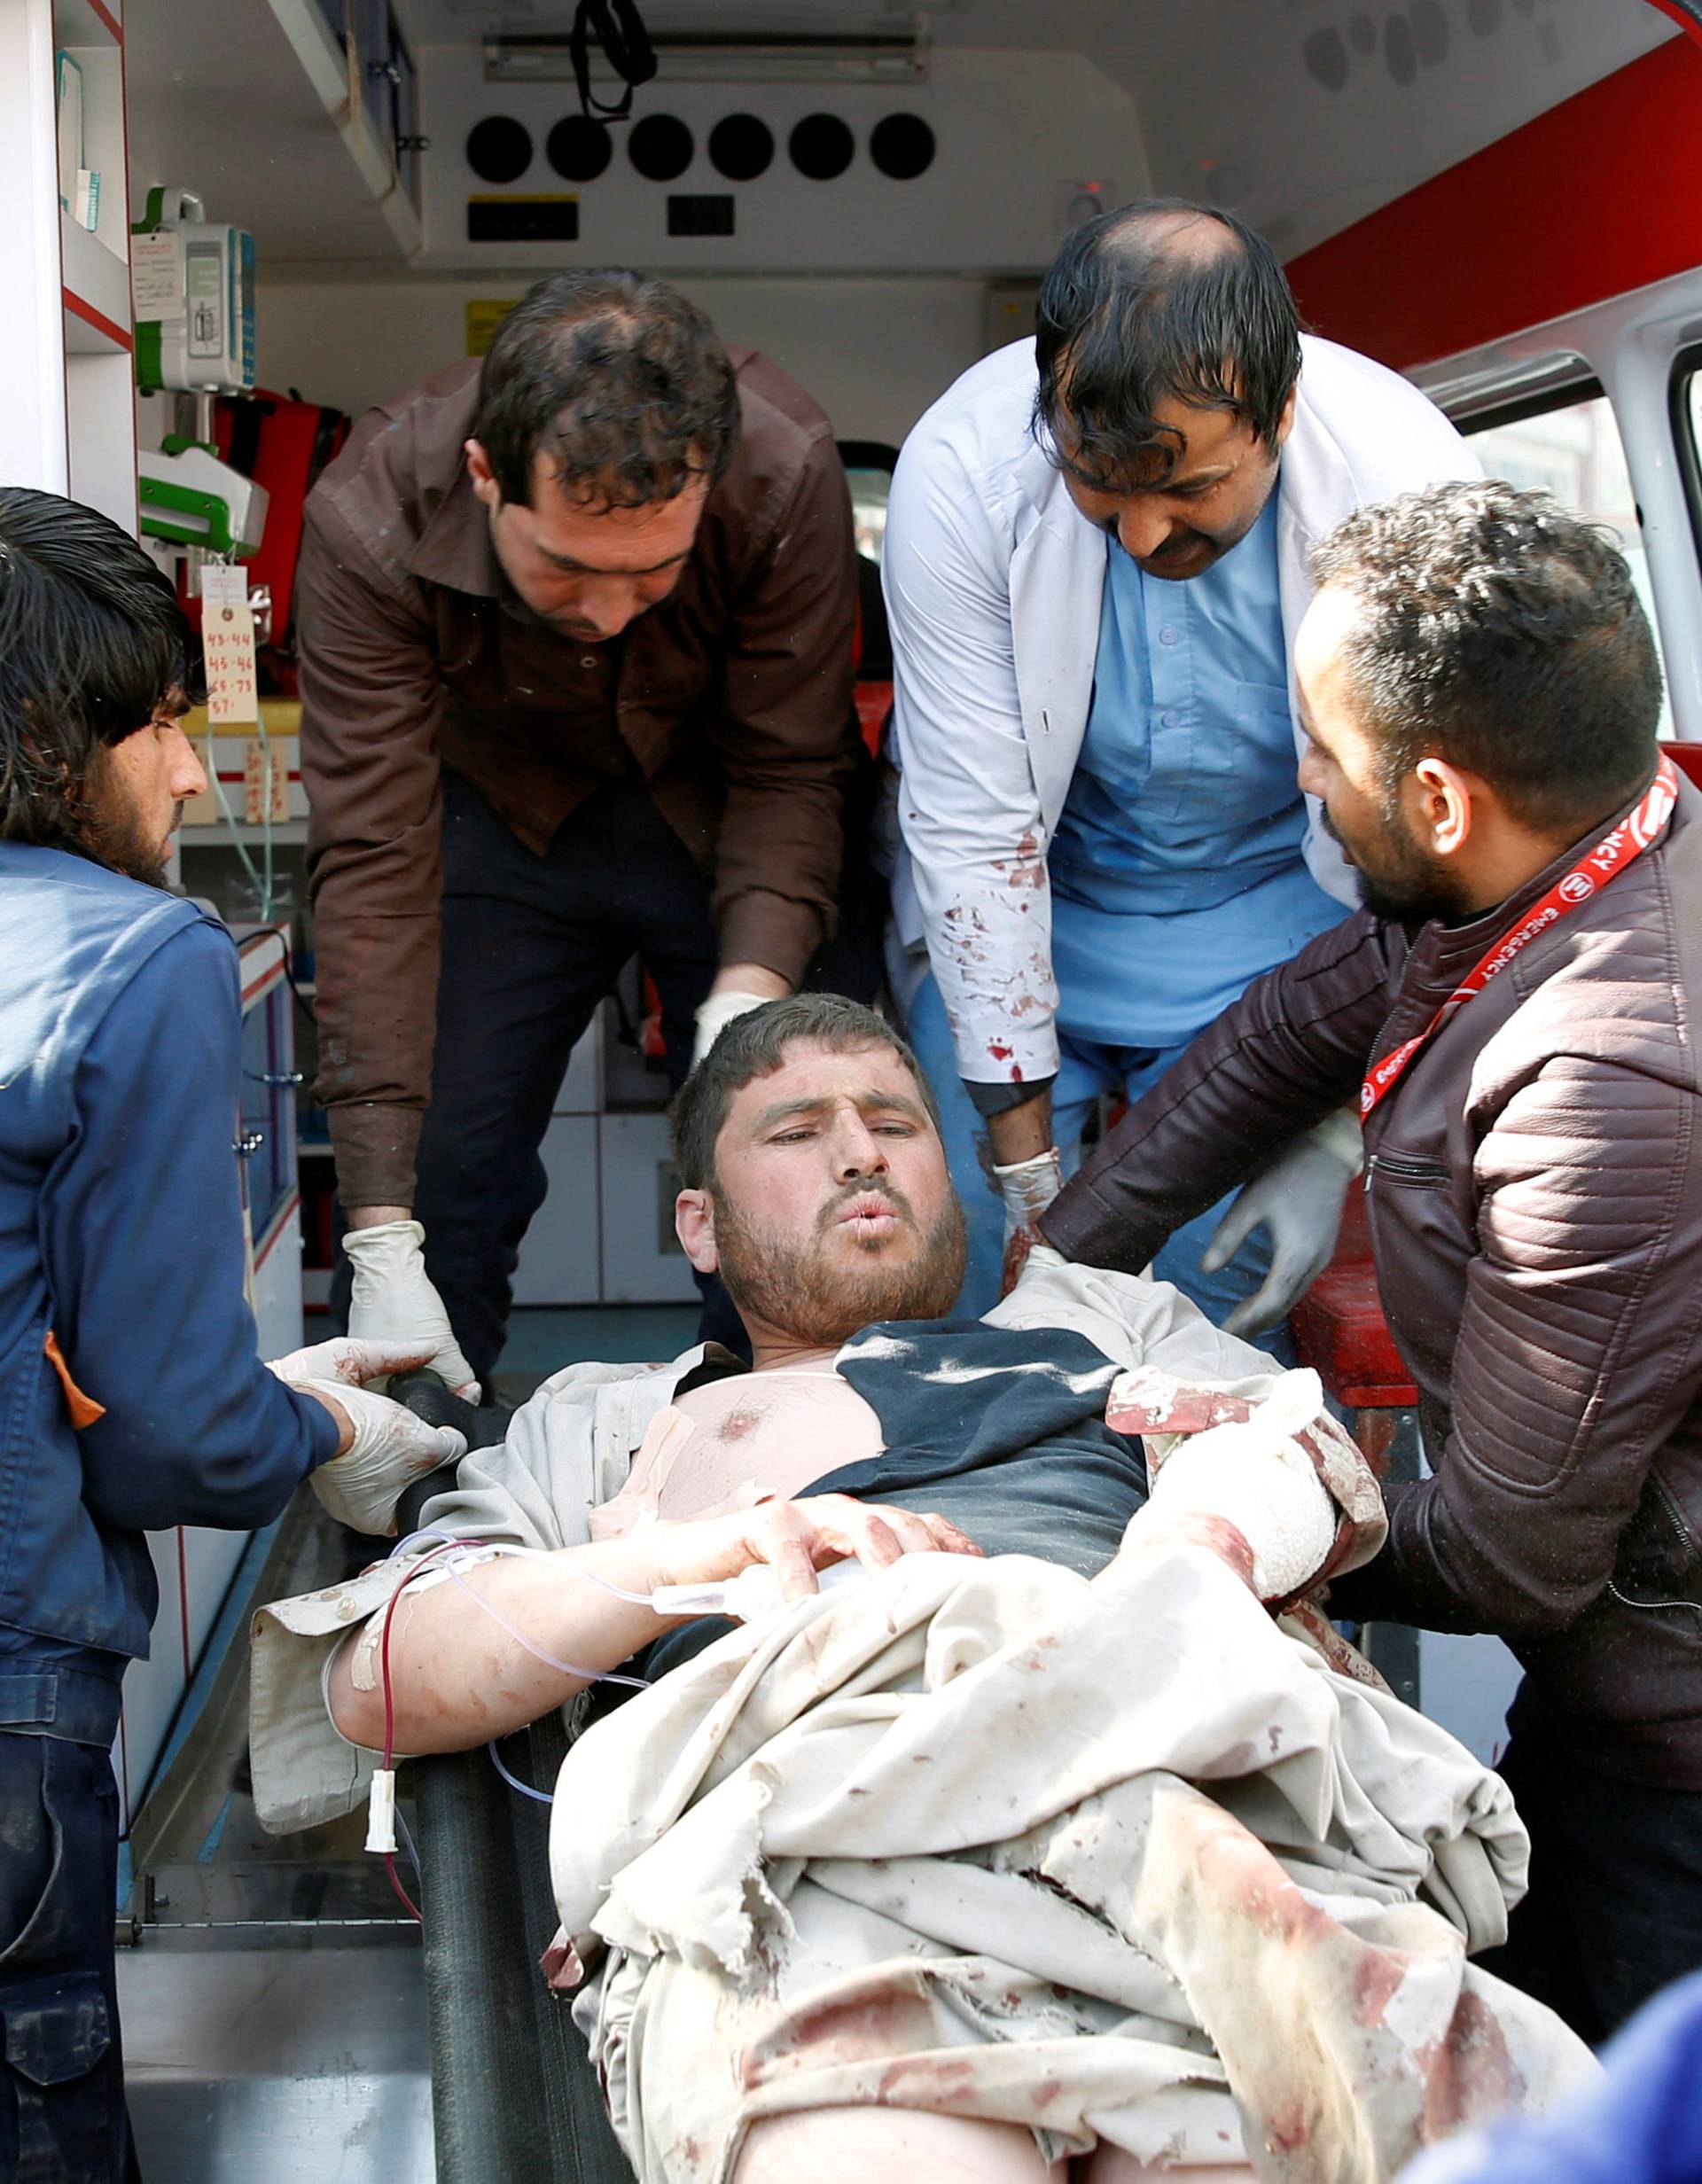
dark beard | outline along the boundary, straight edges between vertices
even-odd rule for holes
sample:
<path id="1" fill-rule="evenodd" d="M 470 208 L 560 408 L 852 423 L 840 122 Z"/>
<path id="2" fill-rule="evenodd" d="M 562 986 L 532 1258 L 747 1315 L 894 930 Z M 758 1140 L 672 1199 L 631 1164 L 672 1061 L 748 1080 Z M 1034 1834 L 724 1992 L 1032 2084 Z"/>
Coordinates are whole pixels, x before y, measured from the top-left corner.
<path id="1" fill-rule="evenodd" d="M 161 891 L 170 891 L 166 866 L 160 860 L 158 848 L 146 844 L 132 823 L 98 819 L 89 829 L 90 853 L 104 865 L 139 883 Z"/>
<path id="2" fill-rule="evenodd" d="M 762 1234 L 723 1199 L 715 1205 L 715 1237 L 721 1278 L 738 1311 L 810 1346 L 837 1346 L 868 1325 L 879 1322 L 940 1319 L 952 1311 L 966 1265 L 966 1235 L 962 1211 L 954 1192 L 925 1238 L 924 1250 L 905 1265 L 887 1265 L 870 1248 L 868 1267 L 830 1266 L 821 1245 L 840 1207 L 870 1190 L 863 1183 L 824 1211 L 812 1240 L 793 1245 Z M 889 1186 L 879 1187 L 899 1216 L 914 1223 L 907 1200 Z"/>
<path id="3" fill-rule="evenodd" d="M 1427 860 L 1393 874 L 1386 872 L 1373 878 L 1362 868 L 1355 869 L 1355 882 L 1362 904 L 1374 916 L 1386 922 L 1416 926 L 1435 920 L 1451 924 L 1470 914 L 1449 872 L 1432 867 Z"/>
<path id="4" fill-rule="evenodd" d="M 1367 878 L 1362 872 L 1356 875 L 1357 890 L 1362 905 L 1373 916 L 1385 922 L 1415 927 L 1437 919 L 1448 922 L 1456 915 L 1451 897 L 1444 898 L 1440 893 L 1422 890 L 1391 892 Z"/>
<path id="5" fill-rule="evenodd" d="M 164 892 L 169 887 L 159 843 L 145 839 L 133 812 L 113 787 L 113 773 L 105 746 L 99 746 L 94 755 L 83 790 L 84 821 L 82 846 L 86 854 L 106 867 L 140 883 Z M 183 807 L 176 809 L 171 831 L 175 833 Z"/>
<path id="6" fill-rule="evenodd" d="M 1425 852 L 1405 833 L 1397 808 L 1386 806 L 1379 815 L 1379 831 L 1376 840 L 1377 870 L 1369 870 L 1364 846 L 1347 846 L 1325 808 L 1321 816 L 1325 832 L 1351 851 L 1355 885 L 1361 902 L 1371 916 L 1386 922 L 1415 926 L 1438 918 L 1448 922 L 1466 914 L 1456 879 L 1446 863 Z"/>

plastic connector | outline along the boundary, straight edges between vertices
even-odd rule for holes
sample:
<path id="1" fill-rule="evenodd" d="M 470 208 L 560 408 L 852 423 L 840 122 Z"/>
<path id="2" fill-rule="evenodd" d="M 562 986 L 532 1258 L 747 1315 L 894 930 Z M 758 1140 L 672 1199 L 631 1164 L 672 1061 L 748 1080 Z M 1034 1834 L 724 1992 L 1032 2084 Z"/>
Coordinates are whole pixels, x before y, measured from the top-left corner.
<path id="1" fill-rule="evenodd" d="M 777 1574 L 769 1564 L 754 1563 L 729 1580 L 659 1587 L 650 1595 L 650 1604 L 659 1615 L 719 1615 L 749 1624 L 795 1604 L 785 1600 Z M 825 1592 L 865 1573 L 858 1562 L 846 1559 L 817 1572 L 818 1591 Z"/>
<path id="2" fill-rule="evenodd" d="M 397 1850 L 395 1805 L 395 1777 L 394 1769 L 379 1768 L 373 1774 L 369 1798 L 368 1830 L 364 1848 L 370 1852 L 390 1854 Z"/>

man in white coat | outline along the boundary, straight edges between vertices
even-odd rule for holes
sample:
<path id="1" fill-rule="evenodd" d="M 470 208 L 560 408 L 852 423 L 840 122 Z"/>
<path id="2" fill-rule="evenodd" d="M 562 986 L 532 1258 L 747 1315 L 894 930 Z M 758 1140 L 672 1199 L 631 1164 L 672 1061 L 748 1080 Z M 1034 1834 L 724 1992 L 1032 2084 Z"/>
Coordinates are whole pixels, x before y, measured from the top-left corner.
<path id="1" fill-rule="evenodd" d="M 894 984 L 941 1106 L 953 1171 L 970 1217 L 971 1254 L 962 1309 L 980 1313 L 994 1301 L 1002 1255 L 1020 1244 L 1075 1160 L 1085 1120 L 1101 1092 L 1144 1093 L 1193 1036 L 1253 979 L 1343 916 L 1355 899 L 1350 876 L 1298 783 L 1291 639 L 1310 597 L 1306 550 L 1357 505 L 1478 470 L 1441 413 L 1395 373 L 1335 345 L 1302 335 L 1287 280 L 1264 240 L 1227 214 L 1146 199 L 1074 230 L 1042 286 L 1036 341 L 1010 345 L 964 373 L 909 436 L 894 482 L 882 565 L 894 651 L 897 814 L 904 849 L 894 874 Z M 1357 1127 L 1343 1116 L 1288 1148 L 1249 1147 L 1247 1186 L 1173 1236 L 1155 1268 L 1236 1332 L 1276 1325 L 1331 1253 L 1347 1184 L 1359 1166 Z"/>

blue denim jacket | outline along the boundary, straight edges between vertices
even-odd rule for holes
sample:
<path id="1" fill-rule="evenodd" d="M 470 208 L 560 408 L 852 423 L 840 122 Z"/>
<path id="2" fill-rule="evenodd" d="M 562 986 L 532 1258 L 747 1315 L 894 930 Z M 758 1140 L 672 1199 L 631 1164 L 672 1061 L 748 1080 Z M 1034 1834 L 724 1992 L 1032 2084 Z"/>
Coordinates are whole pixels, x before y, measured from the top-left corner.
<path id="1" fill-rule="evenodd" d="M 158 1591 L 143 1533 L 182 1524 L 249 1528 L 278 1515 L 302 1476 L 333 1452 L 336 1431 L 323 1407 L 288 1390 L 258 1361 L 254 1322 L 243 1296 L 244 1250 L 233 1140 L 239 1087 L 238 962 L 229 934 L 194 907 L 70 854 L 0 841 L 0 1724 L 104 1742 L 125 1659 L 145 1654 Z M 63 1382 L 43 1347 L 51 1330 L 74 1383 L 105 1415 L 78 1431 Z"/>

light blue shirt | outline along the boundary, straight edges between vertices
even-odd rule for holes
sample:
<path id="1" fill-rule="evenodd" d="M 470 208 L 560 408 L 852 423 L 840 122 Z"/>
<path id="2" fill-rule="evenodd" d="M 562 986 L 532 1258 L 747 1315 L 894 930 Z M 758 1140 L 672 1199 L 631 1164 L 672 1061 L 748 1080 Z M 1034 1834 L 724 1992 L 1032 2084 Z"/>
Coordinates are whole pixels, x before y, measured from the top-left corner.
<path id="1" fill-rule="evenodd" d="M 1059 1028 L 1078 1041 L 1124 1048 L 1167 1048 L 1193 1036 L 1259 977 L 1346 914 L 1311 877 L 1302 855 L 1307 815 L 1299 786 L 1278 589 L 1276 494 L 1246 538 L 1198 578 L 1181 582 L 1148 578 L 1122 547 L 1109 540 L 1092 703 L 1082 751 L 1050 850 L 1054 964 L 1060 993 Z"/>

